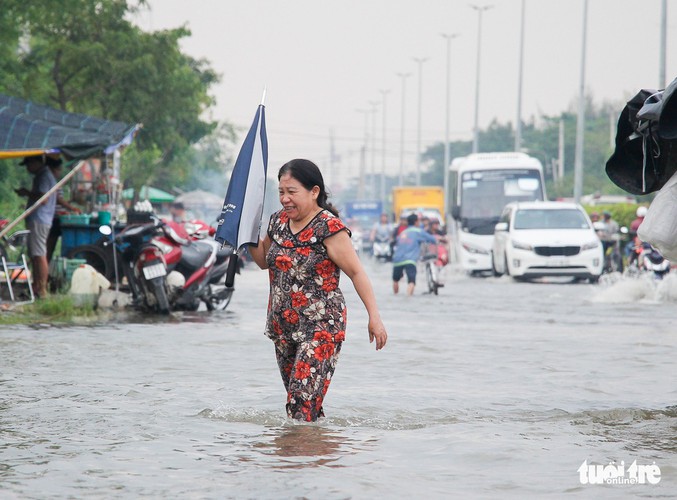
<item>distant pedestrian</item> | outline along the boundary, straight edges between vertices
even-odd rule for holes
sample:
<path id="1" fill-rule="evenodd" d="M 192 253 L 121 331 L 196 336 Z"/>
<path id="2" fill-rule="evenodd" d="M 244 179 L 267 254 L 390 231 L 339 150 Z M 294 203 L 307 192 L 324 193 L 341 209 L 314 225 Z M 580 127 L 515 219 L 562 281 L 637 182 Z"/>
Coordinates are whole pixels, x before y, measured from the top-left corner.
<path id="1" fill-rule="evenodd" d="M 413 295 L 416 281 L 417 267 L 417 263 L 420 257 L 422 243 L 436 243 L 436 238 L 430 234 L 417 227 L 418 216 L 412 212 L 407 218 L 408 227 L 398 235 L 395 244 L 393 259 L 393 291 L 396 295 L 399 291 L 399 282 L 406 272 L 408 282 L 407 291 L 407 295 Z"/>

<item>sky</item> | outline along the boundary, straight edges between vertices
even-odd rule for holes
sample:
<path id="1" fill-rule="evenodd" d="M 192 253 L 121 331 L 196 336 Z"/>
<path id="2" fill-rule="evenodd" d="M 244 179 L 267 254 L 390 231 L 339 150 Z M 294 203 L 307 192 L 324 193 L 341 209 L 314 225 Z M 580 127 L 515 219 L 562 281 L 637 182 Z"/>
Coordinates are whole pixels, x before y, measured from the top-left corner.
<path id="1" fill-rule="evenodd" d="M 150 0 L 150 10 L 140 13 L 135 20 L 142 29 L 153 31 L 186 26 L 193 34 L 182 41 L 182 50 L 193 57 L 207 59 L 222 81 L 211 90 L 217 104 L 208 118 L 235 124 L 241 131 L 236 148 L 240 145 L 266 89 L 265 104 L 269 146 L 269 173 L 274 173 L 288 159 L 303 157 L 315 161 L 324 171 L 327 183 L 341 190 L 348 178 L 358 175 L 362 159 L 361 150 L 366 143 L 364 165 L 367 172 L 399 174 L 403 148 L 405 173 L 415 171 L 420 132 L 420 151 L 445 139 L 448 88 L 449 93 L 450 140 L 471 140 L 475 117 L 477 58 L 480 54 L 478 123 L 481 130 L 494 121 L 515 123 L 517 115 L 522 0 L 189 0 Z M 585 60 L 585 90 L 598 104 L 604 101 L 618 103 L 619 114 L 626 100 L 643 88 L 659 88 L 660 0 L 588 0 Z M 584 0 L 525 0 L 524 47 L 522 62 L 522 121 L 576 109 L 581 81 Z M 668 1 L 666 84 L 676 77 L 677 5 Z M 478 51 L 478 12 L 469 5 L 492 6 L 482 14 L 481 40 Z M 446 38 L 441 34 L 454 35 L 448 54 Z M 449 87 L 446 80 L 448 55 L 450 74 Z"/>

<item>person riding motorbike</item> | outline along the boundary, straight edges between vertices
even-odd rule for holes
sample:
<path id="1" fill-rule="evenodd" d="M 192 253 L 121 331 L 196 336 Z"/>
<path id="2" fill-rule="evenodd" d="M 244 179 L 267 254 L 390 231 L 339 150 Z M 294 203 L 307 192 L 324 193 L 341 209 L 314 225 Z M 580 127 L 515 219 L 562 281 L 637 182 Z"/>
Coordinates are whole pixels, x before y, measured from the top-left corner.
<path id="1" fill-rule="evenodd" d="M 644 219 L 648 211 L 647 206 L 639 206 L 636 211 L 636 218 L 631 223 L 629 229 L 629 235 L 630 239 L 625 246 L 624 251 L 630 265 L 637 257 L 638 252 L 634 251 L 637 247 L 641 245 L 641 242 L 637 236 L 637 231 Z"/>

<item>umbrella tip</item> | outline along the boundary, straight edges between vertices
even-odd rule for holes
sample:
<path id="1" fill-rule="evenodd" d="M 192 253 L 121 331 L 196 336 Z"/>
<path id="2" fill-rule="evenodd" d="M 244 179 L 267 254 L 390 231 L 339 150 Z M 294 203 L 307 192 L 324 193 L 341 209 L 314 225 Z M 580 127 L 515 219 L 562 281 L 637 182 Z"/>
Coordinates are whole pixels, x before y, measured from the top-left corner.
<path id="1" fill-rule="evenodd" d="M 263 93 L 261 101 L 261 105 L 265 105 L 266 90 L 267 90 L 266 86 L 264 86 Z"/>

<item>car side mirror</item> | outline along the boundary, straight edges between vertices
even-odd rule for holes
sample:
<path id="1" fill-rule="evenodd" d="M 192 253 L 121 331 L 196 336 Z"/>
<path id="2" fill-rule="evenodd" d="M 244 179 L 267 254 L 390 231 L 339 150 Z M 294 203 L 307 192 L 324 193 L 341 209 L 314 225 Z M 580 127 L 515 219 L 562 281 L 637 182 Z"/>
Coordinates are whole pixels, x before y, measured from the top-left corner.
<path id="1" fill-rule="evenodd" d="M 452 207 L 451 213 L 452 217 L 456 220 L 459 220 L 460 218 L 460 206 L 456 205 Z"/>
<path id="2" fill-rule="evenodd" d="M 508 230 L 508 223 L 506 222 L 500 222 L 495 225 L 495 232 L 504 231 L 504 232 Z"/>

